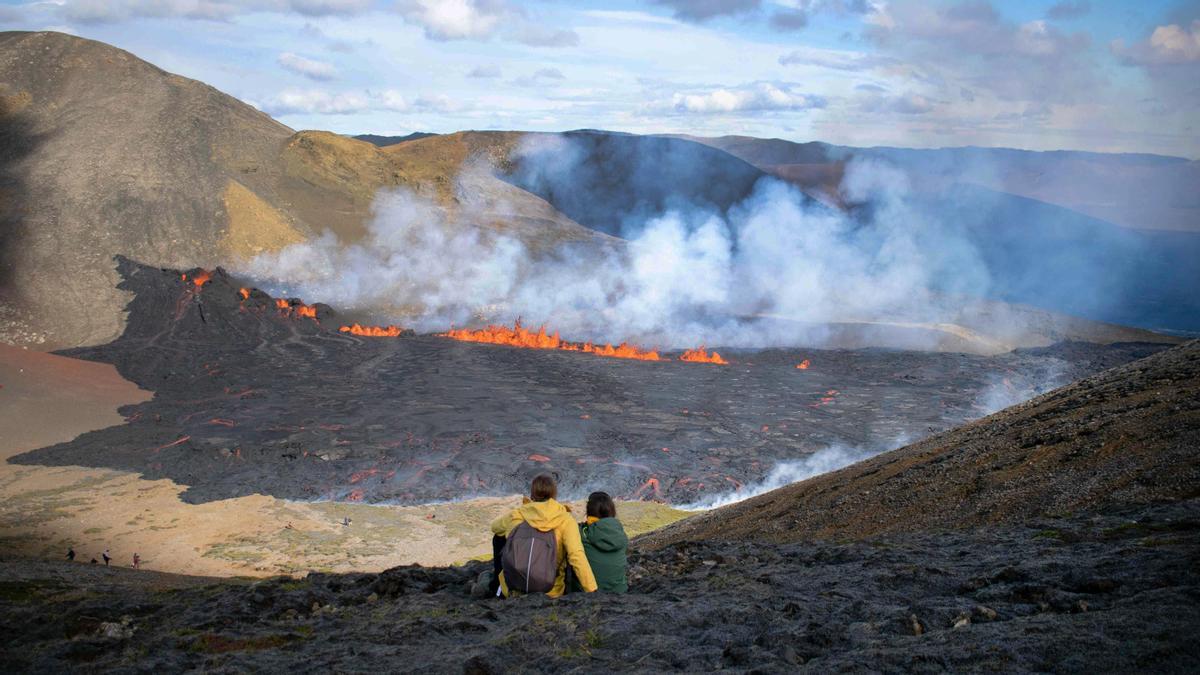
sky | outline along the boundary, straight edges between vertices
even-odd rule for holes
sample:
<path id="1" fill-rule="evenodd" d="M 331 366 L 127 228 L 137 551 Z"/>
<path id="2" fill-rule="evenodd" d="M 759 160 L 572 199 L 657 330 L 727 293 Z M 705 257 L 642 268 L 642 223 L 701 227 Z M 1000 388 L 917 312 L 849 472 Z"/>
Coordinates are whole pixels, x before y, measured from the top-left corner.
<path id="1" fill-rule="evenodd" d="M 57 30 L 113 44 L 174 73 L 201 80 L 261 109 L 293 128 L 391 135 L 471 129 L 561 130 L 595 128 L 639 133 L 736 134 L 861 146 L 943 147 L 963 145 L 1156 153 L 1200 159 L 1200 0 L 1032 0 L 928 2 L 905 0 L 362 0 L 0 0 L 0 30 Z"/>

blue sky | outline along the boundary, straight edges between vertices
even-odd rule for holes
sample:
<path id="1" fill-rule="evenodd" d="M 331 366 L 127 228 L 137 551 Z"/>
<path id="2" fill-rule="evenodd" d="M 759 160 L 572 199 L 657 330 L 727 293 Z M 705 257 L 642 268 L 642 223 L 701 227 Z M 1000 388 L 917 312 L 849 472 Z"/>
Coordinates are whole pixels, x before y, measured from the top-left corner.
<path id="1" fill-rule="evenodd" d="M 740 134 L 856 145 L 927 147 L 968 145 L 1161 153 L 1200 158 L 1200 2 L 1068 0 L 917 2 L 906 0 L 648 0 L 636 2 L 473 0 L 62 0 L 43 2 L 0 1 L 0 29 L 59 29 L 114 44 L 172 72 L 199 79 L 266 111 L 292 127 L 381 134 L 485 128 L 539 130 L 587 128 L 708 135 Z"/>

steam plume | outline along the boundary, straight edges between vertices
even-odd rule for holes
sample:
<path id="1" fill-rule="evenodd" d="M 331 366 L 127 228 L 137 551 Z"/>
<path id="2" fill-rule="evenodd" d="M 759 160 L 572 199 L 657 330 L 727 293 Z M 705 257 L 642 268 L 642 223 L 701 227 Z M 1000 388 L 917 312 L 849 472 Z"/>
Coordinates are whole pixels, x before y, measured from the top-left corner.
<path id="1" fill-rule="evenodd" d="M 428 331 L 485 319 L 507 322 L 521 315 L 528 326 L 544 322 L 574 338 L 616 342 L 626 340 L 669 349 L 704 343 L 748 347 L 820 343 L 826 322 L 902 318 L 907 321 L 936 321 L 945 313 L 944 298 L 954 294 L 982 295 L 989 278 L 972 245 L 935 219 L 919 216 L 908 205 L 909 188 L 902 172 L 868 160 L 850 164 L 842 187 L 848 198 L 870 206 L 851 216 L 823 207 L 792 186 L 772 178 L 760 178 L 747 197 L 724 209 L 713 205 L 675 204 L 639 223 L 620 228 L 630 236 L 625 247 L 569 246 L 535 255 L 520 241 L 489 229 L 469 198 L 451 221 L 440 207 L 404 189 L 379 194 L 365 240 L 347 247 L 330 235 L 255 258 L 246 270 L 276 292 L 290 292 Z M 587 161 L 576 153 L 559 153 L 553 162 Z M 526 148 L 526 161 L 539 161 L 537 151 Z"/>

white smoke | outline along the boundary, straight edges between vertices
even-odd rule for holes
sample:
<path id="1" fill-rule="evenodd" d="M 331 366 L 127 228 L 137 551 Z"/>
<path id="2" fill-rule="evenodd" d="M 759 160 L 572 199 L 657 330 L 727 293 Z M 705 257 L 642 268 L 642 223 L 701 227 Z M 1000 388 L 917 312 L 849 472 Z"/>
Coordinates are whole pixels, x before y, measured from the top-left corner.
<path id="1" fill-rule="evenodd" d="M 992 374 L 984 388 L 980 391 L 975 400 L 974 407 L 985 416 L 1024 402 L 1065 384 L 1067 380 L 1067 363 L 1058 359 L 1041 359 L 1035 363 L 1027 365 L 1019 371 L 1011 371 L 1005 374 Z"/>
<path id="2" fill-rule="evenodd" d="M 842 446 L 838 445 L 827 447 L 801 459 L 779 462 L 762 481 L 745 485 L 737 490 L 704 498 L 698 501 L 674 507 L 682 510 L 693 511 L 700 511 L 718 508 L 742 501 L 810 478 L 837 470 L 881 453 L 889 449 L 901 447 L 907 443 L 906 439 L 898 439 L 885 449 L 881 448 L 870 450 Z"/>
<path id="3" fill-rule="evenodd" d="M 568 338 L 616 342 L 628 340 L 655 347 L 678 348 L 702 343 L 734 347 L 756 347 L 818 343 L 827 322 L 903 317 L 908 321 L 937 321 L 945 310 L 937 301 L 945 292 L 980 294 L 988 280 L 972 249 L 935 221 L 915 216 L 905 203 L 909 188 L 902 173 L 877 163 L 862 162 L 849 165 L 842 190 L 850 199 L 870 205 L 870 217 L 850 216 L 814 203 L 793 186 L 771 178 L 760 179 L 752 194 L 724 215 L 692 208 L 671 210 L 632 229 L 638 233 L 623 246 L 566 246 L 535 254 L 523 242 L 486 225 L 506 206 L 464 196 L 452 219 L 435 203 L 404 189 L 378 194 L 365 239 L 345 246 L 331 234 L 255 258 L 243 272 L 259 280 L 268 291 L 290 294 L 426 331 L 485 320 L 507 322 L 522 316 L 528 326 L 545 322 Z"/>

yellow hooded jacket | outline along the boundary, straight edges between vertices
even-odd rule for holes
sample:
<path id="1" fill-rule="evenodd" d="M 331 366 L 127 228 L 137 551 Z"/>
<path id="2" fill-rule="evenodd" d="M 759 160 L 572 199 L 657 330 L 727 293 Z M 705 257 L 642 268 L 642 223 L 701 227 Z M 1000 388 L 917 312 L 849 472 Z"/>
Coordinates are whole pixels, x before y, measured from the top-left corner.
<path id="1" fill-rule="evenodd" d="M 581 587 L 588 592 L 597 591 L 597 584 L 582 546 L 578 525 L 571 516 L 567 507 L 552 498 L 542 502 L 529 502 L 492 522 L 491 527 L 493 534 L 508 537 L 516 526 L 524 522 L 542 532 L 553 531 L 557 545 L 558 574 L 552 589 L 546 594 L 550 597 L 559 597 L 564 593 L 566 567 L 568 563 L 573 567 Z M 500 578 L 501 587 L 506 597 L 510 595 L 502 574 Z"/>

